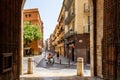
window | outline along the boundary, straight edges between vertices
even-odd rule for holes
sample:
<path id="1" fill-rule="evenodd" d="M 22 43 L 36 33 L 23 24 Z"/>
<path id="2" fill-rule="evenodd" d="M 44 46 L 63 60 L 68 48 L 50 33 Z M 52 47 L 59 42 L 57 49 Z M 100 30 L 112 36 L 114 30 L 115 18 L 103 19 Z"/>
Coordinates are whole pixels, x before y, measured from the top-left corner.
<path id="1" fill-rule="evenodd" d="M 27 17 L 31 17 L 31 14 L 25 14 L 26 19 Z"/>
<path id="2" fill-rule="evenodd" d="M 90 32 L 90 16 L 88 16 L 88 32 Z"/>
<path id="3" fill-rule="evenodd" d="M 31 14 L 29 14 L 29 17 L 31 17 Z"/>
<path id="4" fill-rule="evenodd" d="M 75 24 L 74 20 L 72 24 L 72 28 L 74 31 Z"/>
<path id="5" fill-rule="evenodd" d="M 27 14 L 25 14 L 26 19 L 27 18 Z"/>

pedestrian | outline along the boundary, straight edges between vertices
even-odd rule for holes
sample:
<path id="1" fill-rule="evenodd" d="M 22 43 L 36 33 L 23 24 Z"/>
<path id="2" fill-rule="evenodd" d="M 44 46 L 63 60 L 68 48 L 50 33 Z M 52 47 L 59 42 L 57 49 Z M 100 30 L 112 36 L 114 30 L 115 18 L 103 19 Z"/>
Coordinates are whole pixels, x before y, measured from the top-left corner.
<path id="1" fill-rule="evenodd" d="M 57 59 L 59 59 L 59 52 L 57 52 Z"/>
<path id="2" fill-rule="evenodd" d="M 53 56 L 49 53 L 47 58 L 49 59 Z"/>

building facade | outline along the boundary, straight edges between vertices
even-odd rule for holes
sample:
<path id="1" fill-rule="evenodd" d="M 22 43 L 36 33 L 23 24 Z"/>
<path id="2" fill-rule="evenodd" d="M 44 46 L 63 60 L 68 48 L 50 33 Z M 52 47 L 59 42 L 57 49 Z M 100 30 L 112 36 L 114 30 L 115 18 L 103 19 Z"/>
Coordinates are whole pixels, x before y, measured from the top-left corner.
<path id="1" fill-rule="evenodd" d="M 59 23 L 58 32 L 57 34 L 59 35 L 57 35 L 58 39 L 58 43 L 57 41 L 58 44 L 57 43 L 58 46 L 58 53 L 63 56 L 65 56 L 64 49 L 64 40 L 65 28 L 64 24 L 65 14 L 65 10 L 64 1 L 63 4 L 58 18 L 58 25 Z"/>
<path id="2" fill-rule="evenodd" d="M 55 52 L 59 52 L 59 44 L 58 46 L 59 39 L 58 34 L 59 36 L 58 32 L 59 34 L 59 25 L 57 24 L 54 30 L 53 35 L 53 45 Z"/>
<path id="3" fill-rule="evenodd" d="M 25 9 L 23 15 L 23 21 L 25 22 L 26 21 L 30 22 L 31 25 L 37 25 L 38 26 L 40 31 L 42 34 L 42 39 L 38 40 L 33 40 L 30 45 L 28 49 L 28 46 L 24 48 L 24 50 L 25 48 L 24 53 L 27 54 L 25 53 L 31 49 L 33 54 L 36 55 L 36 54 L 40 54 L 42 52 L 43 46 L 43 23 L 40 16 L 39 12 L 37 8 L 33 9 Z"/>
<path id="4" fill-rule="evenodd" d="M 49 38 L 45 40 L 45 51 L 50 51 L 50 39 Z"/>
<path id="5" fill-rule="evenodd" d="M 55 53 L 57 50 L 56 49 L 57 45 L 56 40 L 57 36 L 56 38 L 56 27 L 58 26 L 56 26 L 53 33 L 52 33 L 50 38 L 51 44 L 51 52 Z"/>
<path id="6" fill-rule="evenodd" d="M 76 61 L 77 59 L 77 57 L 83 57 L 84 59 L 85 64 L 88 63 L 90 63 L 90 41 L 89 43 L 90 39 L 90 13 L 89 4 L 88 0 L 80 1 L 82 0 L 64 0 L 65 2 L 64 1 L 65 7 L 65 52 L 67 55 L 65 56 L 69 58 L 73 61 Z"/>
<path id="7" fill-rule="evenodd" d="M 54 35 L 52 33 L 50 36 L 50 51 L 53 53 L 55 53 L 55 49 L 53 45 L 54 45 Z"/>

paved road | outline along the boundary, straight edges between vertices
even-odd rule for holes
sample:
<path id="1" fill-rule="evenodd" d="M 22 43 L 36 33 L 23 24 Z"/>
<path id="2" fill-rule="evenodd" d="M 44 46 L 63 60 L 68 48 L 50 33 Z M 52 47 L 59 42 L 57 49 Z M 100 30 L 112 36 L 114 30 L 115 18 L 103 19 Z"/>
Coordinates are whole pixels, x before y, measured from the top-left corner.
<path id="1" fill-rule="evenodd" d="M 76 75 L 76 66 L 72 65 L 69 67 L 68 64 L 63 64 L 63 63 L 67 62 L 66 63 L 68 62 L 66 61 L 62 61 L 62 64 L 60 64 L 59 63 L 59 59 L 58 62 L 55 58 L 55 63 L 53 64 L 46 64 L 44 57 L 46 56 L 44 55 L 49 53 L 47 52 L 48 53 L 44 53 L 41 55 L 33 57 L 34 59 L 34 74 L 38 74 L 36 73 L 41 74 L 46 74 L 50 73 L 48 74 L 54 73 L 58 73 L 65 74 L 74 75 L 72 74 Z M 23 73 L 26 74 L 27 74 L 27 63 L 28 65 L 27 60 L 29 58 L 24 58 L 23 61 Z"/>
<path id="2" fill-rule="evenodd" d="M 32 78 L 34 77 L 30 78 L 31 77 L 27 78 L 22 78 L 19 80 L 104 80 L 102 79 L 97 78 L 85 77 L 74 76 L 71 76 L 67 77 L 36 77 Z"/>
<path id="3" fill-rule="evenodd" d="M 68 60 L 67 59 L 60 56 L 60 57 L 62 64 L 59 64 L 59 59 L 57 62 L 57 59 L 54 55 L 55 61 L 55 63 L 53 64 L 46 64 L 45 59 L 44 59 L 46 54 L 50 53 L 48 52 L 45 53 L 45 52 L 41 55 L 33 57 L 34 59 L 34 73 L 32 74 L 27 74 L 27 59 L 29 59 L 25 57 L 23 60 L 23 69 L 24 75 L 21 75 L 21 76 L 20 80 L 95 80 L 99 80 L 101 79 L 87 77 L 86 79 L 85 78 L 83 79 L 82 77 L 76 76 L 77 74 L 76 65 L 71 62 L 72 65 L 69 66 L 68 64 Z M 86 76 L 90 76 L 90 72 L 89 68 L 90 70 L 89 66 L 85 66 L 84 75 Z"/>

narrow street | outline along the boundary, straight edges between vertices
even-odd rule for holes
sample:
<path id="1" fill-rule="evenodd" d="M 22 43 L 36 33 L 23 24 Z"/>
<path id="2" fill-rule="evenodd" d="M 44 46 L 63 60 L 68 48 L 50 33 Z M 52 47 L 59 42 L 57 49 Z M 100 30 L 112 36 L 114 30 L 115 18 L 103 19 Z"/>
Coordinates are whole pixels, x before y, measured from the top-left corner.
<path id="1" fill-rule="evenodd" d="M 1 26 L 0 33 L 1 31 L 0 38 L 0 80 L 120 80 L 120 14 L 120 0 L 0 0 L 0 28 Z"/>
<path id="2" fill-rule="evenodd" d="M 45 58 L 45 54 L 46 55 L 51 52 L 43 52 L 42 55 L 32 57 L 34 58 L 34 73 L 32 74 L 27 74 L 27 63 L 28 65 L 27 60 L 29 58 L 25 57 L 24 56 L 23 63 L 23 73 L 25 74 L 21 75 L 21 78 L 19 79 L 24 80 L 78 80 L 82 79 L 82 77 L 76 76 L 77 72 L 76 67 L 76 63 L 71 62 L 70 65 L 71 63 L 70 67 L 68 64 L 68 60 L 65 58 L 61 56 L 60 55 L 60 59 L 62 59 L 61 64 L 60 64 L 59 60 L 56 59 L 56 55 L 54 55 L 55 63 L 53 64 L 46 64 Z M 87 77 L 88 76 L 90 76 L 90 70 L 89 66 L 90 65 L 86 66 L 85 65 L 84 76 L 86 76 L 86 78 L 86 79 L 95 80 L 93 79 L 98 80 L 97 78 L 91 79 L 93 78 Z"/>

